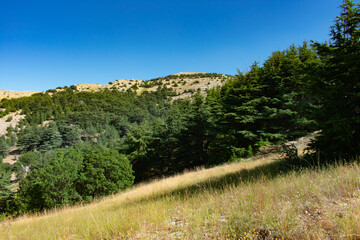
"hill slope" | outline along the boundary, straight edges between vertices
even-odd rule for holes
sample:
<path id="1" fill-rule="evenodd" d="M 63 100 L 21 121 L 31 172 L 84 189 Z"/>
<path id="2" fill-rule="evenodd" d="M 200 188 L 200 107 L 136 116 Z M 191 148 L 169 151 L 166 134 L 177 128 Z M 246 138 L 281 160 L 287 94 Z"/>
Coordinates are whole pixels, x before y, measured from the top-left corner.
<path id="1" fill-rule="evenodd" d="M 40 215 L 23 217 L 13 221 L 4 221 L 0 228 L 0 239 L 199 239 L 332 239 L 336 238 L 353 239 L 360 234 L 360 214 L 359 164 L 339 165 L 322 169 L 307 170 L 302 168 L 290 170 L 275 154 L 265 158 L 226 165 L 204 170 L 204 169 L 137 186 L 128 191 L 88 205 L 61 209 Z"/>
<path id="2" fill-rule="evenodd" d="M 75 85 L 78 91 L 87 91 L 94 92 L 101 91 L 105 89 L 122 91 L 126 91 L 129 89 L 133 89 L 139 94 L 145 91 L 151 92 L 155 91 L 160 87 L 166 86 L 168 88 L 172 88 L 176 92 L 177 96 L 174 97 L 174 99 L 181 98 L 190 97 L 193 93 L 199 89 L 202 94 L 206 94 L 206 90 L 212 88 L 216 86 L 220 86 L 231 76 L 222 74 L 210 73 L 183 72 L 172 75 L 170 75 L 149 80 L 146 81 L 133 79 L 117 80 L 104 85 L 87 84 L 83 84 Z"/>
<path id="3" fill-rule="evenodd" d="M 37 93 L 40 91 L 14 91 L 4 90 L 0 90 L 0 100 L 5 98 L 6 99 L 18 98 L 23 97 L 30 96 L 35 93 Z"/>
<path id="4" fill-rule="evenodd" d="M 212 73 L 194 72 L 183 72 L 175 74 L 144 81 L 144 80 L 129 79 L 117 80 L 104 85 L 98 84 L 85 84 L 87 83 L 73 85 L 80 92 L 98 92 L 107 89 L 111 90 L 126 91 L 132 88 L 139 94 L 145 91 L 156 91 L 159 86 L 165 86 L 174 90 L 177 95 L 175 98 L 182 98 L 191 96 L 191 93 L 199 89 L 204 95 L 207 89 L 217 86 L 221 86 L 230 76 L 228 75 Z M 40 91 L 16 91 L 0 90 L 0 100 L 4 98 L 9 99 L 30 96 Z M 67 88 L 59 87 L 58 88 L 49 90 L 52 91 L 61 91 Z"/>

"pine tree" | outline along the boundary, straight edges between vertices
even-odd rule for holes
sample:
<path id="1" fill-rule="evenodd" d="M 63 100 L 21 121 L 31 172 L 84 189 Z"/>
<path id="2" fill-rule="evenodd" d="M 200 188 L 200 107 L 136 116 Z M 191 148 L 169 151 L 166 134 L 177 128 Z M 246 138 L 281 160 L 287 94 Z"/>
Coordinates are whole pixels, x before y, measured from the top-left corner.
<path id="1" fill-rule="evenodd" d="M 304 89 L 306 85 L 306 79 L 312 71 L 320 65 L 320 61 L 317 56 L 314 48 L 309 48 L 307 42 L 304 42 L 302 46 L 296 47 L 292 45 L 287 49 L 283 51 L 275 51 L 265 62 L 260 76 L 261 82 L 264 86 L 262 94 L 268 98 L 267 106 L 263 114 L 267 115 L 265 125 L 263 126 L 266 130 L 263 137 L 273 141 L 282 141 L 302 136 L 311 131 L 314 127 L 314 123 L 310 114 L 309 110 L 313 108 L 312 99 L 305 95 Z"/>
<path id="2" fill-rule="evenodd" d="M 68 125 L 60 123 L 58 123 L 57 126 L 62 139 L 62 147 L 71 146 L 73 146 L 76 142 L 80 141 L 81 137 L 81 131 L 78 126 L 72 125 Z"/>
<path id="3" fill-rule="evenodd" d="M 8 154 L 9 150 L 9 147 L 6 141 L 5 136 L 0 136 L 0 157 L 4 157 Z"/>
<path id="4" fill-rule="evenodd" d="M 18 137 L 18 141 L 17 143 L 22 151 L 25 152 L 29 151 L 34 150 L 39 146 L 41 138 L 39 130 L 40 129 L 35 126 L 33 127 L 27 126 L 19 132 Z"/>
<path id="5" fill-rule="evenodd" d="M 60 147 L 62 143 L 62 139 L 57 127 L 55 124 L 51 124 L 47 127 L 45 127 L 41 128 L 41 139 L 39 149 L 41 151 L 49 151 Z"/>
<path id="6" fill-rule="evenodd" d="M 10 188 L 10 177 L 11 173 L 5 169 L 3 164 L 1 162 L 0 165 L 0 213 L 2 213 L 6 211 L 7 202 L 12 193 L 11 189 Z"/>
<path id="7" fill-rule="evenodd" d="M 315 43 L 318 53 L 324 61 L 324 66 L 318 71 L 316 81 L 313 81 L 309 89 L 313 89 L 313 94 L 318 97 L 322 107 L 316 113 L 316 119 L 322 132 L 312 147 L 317 149 L 329 159 L 334 159 L 340 157 L 347 157 L 360 153 L 360 82 L 360 4 L 349 0 L 345 0 L 341 6 L 342 11 L 341 15 L 336 18 L 335 25 L 331 27 L 331 39 L 330 43 Z"/>
<path id="8" fill-rule="evenodd" d="M 263 96 L 263 89 L 264 87 L 259 80 L 260 69 L 256 63 L 251 68 L 251 72 L 244 75 L 240 72 L 222 88 L 222 96 L 221 100 L 222 104 L 222 108 L 224 113 L 221 122 L 224 127 L 224 132 L 227 136 L 226 138 L 231 142 L 233 154 L 242 156 L 246 156 L 246 149 L 250 145 L 255 144 L 259 139 L 262 132 L 262 127 L 264 119 L 264 107 L 266 106 L 267 98 Z"/>
<path id="9" fill-rule="evenodd" d="M 210 120 L 211 116 L 210 110 L 208 105 L 206 104 L 205 99 L 198 91 L 194 96 L 193 102 L 191 103 L 189 111 L 185 118 L 185 129 L 181 131 L 179 138 L 180 148 L 177 157 L 177 164 L 179 169 L 187 168 L 204 165 L 208 161 L 209 157 L 208 147 L 211 140 L 211 131 L 212 125 Z"/>

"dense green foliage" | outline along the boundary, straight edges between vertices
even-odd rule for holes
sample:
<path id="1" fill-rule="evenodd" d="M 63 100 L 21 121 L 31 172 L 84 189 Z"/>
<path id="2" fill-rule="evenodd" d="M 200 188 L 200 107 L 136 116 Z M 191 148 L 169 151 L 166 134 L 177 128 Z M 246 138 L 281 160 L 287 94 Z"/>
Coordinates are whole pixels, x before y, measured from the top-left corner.
<path id="1" fill-rule="evenodd" d="M 84 155 L 83 161 L 79 170 L 79 177 L 76 183 L 76 188 L 81 197 L 87 201 L 91 200 L 96 197 L 99 197 L 115 193 L 132 185 L 135 177 L 132 174 L 132 170 L 130 162 L 124 155 L 120 155 L 117 151 L 109 149 L 97 148 Z"/>
<path id="2" fill-rule="evenodd" d="M 6 141 L 6 140 L 5 136 L 0 136 L 0 158 L 3 157 L 5 157 L 9 151 L 9 147 Z"/>
<path id="3" fill-rule="evenodd" d="M 360 51 L 360 3 L 355 4 L 351 1 L 347 0 L 341 5 L 342 11 L 340 16 L 336 18 L 335 24 L 331 29 L 331 39 L 330 43 L 315 43 L 318 54 L 321 58 L 323 63 L 321 67 L 315 72 L 316 81 L 313 81 L 310 89 L 312 94 L 318 98 L 321 105 L 320 109 L 316 112 L 315 116 L 319 126 L 322 131 L 313 147 L 319 151 L 327 160 L 342 157 L 350 157 L 360 152 Z"/>
<path id="4" fill-rule="evenodd" d="M 89 146 L 76 146 L 65 151 L 57 151 L 50 155 L 41 157 L 47 162 L 40 168 L 33 168 L 30 172 L 20 183 L 20 187 L 18 193 L 20 199 L 24 206 L 24 211 L 37 211 L 57 207 L 64 205 L 70 205 L 80 201 L 89 201 L 95 198 L 118 192 L 132 185 L 134 180 L 133 172 L 129 161 L 125 156 L 121 155 L 116 151 L 98 146 Z"/>
<path id="5" fill-rule="evenodd" d="M 18 193 L 21 200 L 25 206 L 25 211 L 38 211 L 43 209 L 57 207 L 66 204 L 72 204 L 80 198 L 80 197 L 77 193 L 74 185 L 78 177 L 77 170 L 79 163 L 79 157 L 74 154 L 71 157 L 71 152 L 66 154 L 58 151 L 54 157 L 50 159 L 45 166 L 34 170 L 21 181 L 19 191 Z"/>
<path id="6" fill-rule="evenodd" d="M 317 63 L 316 52 L 305 44 L 297 48 L 293 46 L 284 51 L 274 52 L 262 68 L 255 64 L 251 67 L 251 71 L 245 74 L 240 73 L 228 81 L 223 87 L 210 90 L 206 98 L 198 92 L 191 99 L 179 100 L 172 102 L 166 97 L 171 93 L 165 88 L 159 88 L 157 92 L 144 94 L 139 96 L 132 92 L 105 91 L 94 93 L 87 93 L 68 91 L 34 95 L 30 97 L 3 101 L 1 106 L 7 109 L 22 110 L 27 116 L 22 125 L 26 127 L 17 131 L 17 143 L 23 153 L 13 168 L 20 182 L 19 198 L 25 211 L 35 211 L 78 202 L 113 193 L 132 183 L 131 176 L 119 175 L 122 168 L 127 173 L 132 173 L 132 169 L 116 165 L 116 160 L 125 159 L 119 153 L 125 154 L 131 162 L 137 182 L 199 166 L 217 164 L 237 158 L 250 156 L 266 143 L 277 143 L 303 135 L 312 130 L 312 121 L 307 120 L 303 108 L 311 104 L 309 100 L 303 97 L 303 77 L 308 69 L 313 68 Z M 71 147 L 82 142 L 96 144 L 110 149 L 89 154 L 88 150 L 78 152 L 80 162 L 69 156 L 67 150 L 60 149 Z M 58 172 L 57 177 L 51 178 L 51 172 Z M 50 120 L 49 124 L 38 126 L 46 120 Z M 122 179 L 118 184 L 117 179 Z"/>
<path id="7" fill-rule="evenodd" d="M 11 200 L 12 193 L 13 193 L 10 187 L 10 178 L 11 174 L 8 168 L 9 168 L 9 166 L 1 163 L 0 166 L 0 221 L 1 219 L 1 213 L 6 212 L 4 211 L 8 210 L 9 201 Z"/>
<path id="8" fill-rule="evenodd" d="M 6 156 L 15 142 L 22 154 L 12 167 L 0 169 L 1 198 L 0 211 L 12 214 L 52 208 L 81 201 L 86 202 L 95 198 L 115 193 L 132 185 L 134 181 L 139 182 L 201 166 L 209 166 L 252 156 L 263 146 L 269 144 L 281 144 L 317 130 L 322 131 L 311 146 L 329 159 L 357 155 L 360 151 L 360 123 L 359 68 L 360 6 L 346 0 L 342 6 L 342 13 L 331 30 L 332 38 L 330 43 L 316 43 L 310 46 L 305 42 L 300 46 L 291 45 L 288 49 L 274 52 L 262 65 L 255 62 L 247 73 L 239 72 L 233 77 L 216 74 L 173 75 L 144 82 L 144 86 L 158 85 L 157 92 L 147 92 L 137 95 L 131 88 L 126 92 L 105 90 L 98 92 L 80 92 L 74 87 L 67 87 L 60 91 L 53 90 L 27 97 L 0 101 L 1 115 L 20 110 L 27 116 L 15 129 L 9 128 L 6 136 L 0 137 L 0 155 Z M 223 85 L 209 90 L 205 97 L 198 91 L 191 98 L 172 101 L 173 92 L 160 82 L 186 78 L 215 78 L 228 79 Z M 15 195 L 9 189 L 11 171 L 15 173 L 20 187 Z"/>
<path id="9" fill-rule="evenodd" d="M 274 52 L 261 68 L 256 62 L 246 74 L 239 73 L 221 88 L 212 90 L 209 94 L 208 101 L 214 114 L 214 118 L 217 135 L 210 145 L 214 150 L 215 162 L 222 158 L 216 152 L 220 152 L 225 158 L 250 156 L 262 146 L 269 143 L 281 143 L 287 140 L 296 138 L 314 130 L 315 123 L 311 118 L 310 110 L 314 108 L 314 100 L 304 95 L 303 90 L 307 84 L 305 78 L 320 62 L 314 50 L 305 44 L 299 47 L 292 46 L 287 50 Z"/>

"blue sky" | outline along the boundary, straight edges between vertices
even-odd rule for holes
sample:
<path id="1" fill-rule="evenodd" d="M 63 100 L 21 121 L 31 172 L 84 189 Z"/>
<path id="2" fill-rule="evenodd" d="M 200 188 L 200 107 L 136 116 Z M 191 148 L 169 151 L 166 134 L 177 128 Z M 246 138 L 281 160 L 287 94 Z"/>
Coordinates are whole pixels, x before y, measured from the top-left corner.
<path id="1" fill-rule="evenodd" d="M 238 69 L 244 71 L 255 61 L 264 61 L 273 51 L 285 49 L 291 44 L 300 44 L 305 40 L 325 41 L 329 39 L 329 29 L 340 10 L 341 0 L 250 0 L 246 1 L 238 0 L 181 0 L 124 0 L 88 0 L 84 1 L 72 0 L 34 0 L 30 1 L 20 0 L 0 0 L 0 90 L 37 90 L 41 91 L 62 86 L 84 83 L 93 83 L 104 84 L 117 79 L 128 79 L 132 78 L 144 80 L 181 72 L 213 72 L 229 74 L 235 74 Z"/>

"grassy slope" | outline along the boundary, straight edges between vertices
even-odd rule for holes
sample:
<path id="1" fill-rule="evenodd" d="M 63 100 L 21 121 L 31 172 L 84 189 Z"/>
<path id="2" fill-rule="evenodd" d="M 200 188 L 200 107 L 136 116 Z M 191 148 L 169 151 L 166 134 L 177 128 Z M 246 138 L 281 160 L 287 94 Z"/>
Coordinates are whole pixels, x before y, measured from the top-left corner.
<path id="1" fill-rule="evenodd" d="M 6 99 L 18 98 L 23 97 L 30 96 L 35 93 L 37 93 L 40 91 L 14 91 L 4 90 L 0 90 L 0 100 L 5 98 Z"/>
<path id="2" fill-rule="evenodd" d="M 310 170 L 303 169 L 287 170 L 283 162 L 273 156 L 258 160 L 231 164 L 204 170 L 200 170 L 138 186 L 126 192 L 89 205 L 62 209 L 36 216 L 25 216 L 14 221 L 4 221 L 0 226 L 0 239 L 6 239 L 200 239 L 344 239 L 354 239 L 360 236 L 360 168 L 358 164 L 332 166 L 327 168 Z"/>

